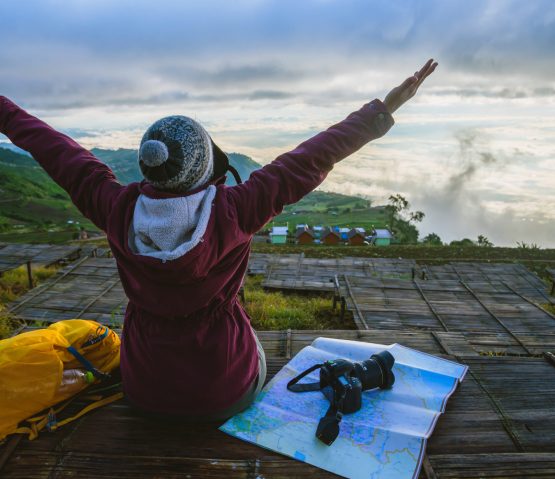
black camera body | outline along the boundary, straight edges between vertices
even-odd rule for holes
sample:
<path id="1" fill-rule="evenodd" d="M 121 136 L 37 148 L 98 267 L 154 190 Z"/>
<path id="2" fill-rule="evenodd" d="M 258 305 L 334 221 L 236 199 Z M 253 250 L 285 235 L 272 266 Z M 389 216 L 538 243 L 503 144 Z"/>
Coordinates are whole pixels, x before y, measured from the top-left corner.
<path id="1" fill-rule="evenodd" d="M 320 370 L 320 388 L 331 404 L 335 397 L 339 398 L 343 397 L 343 403 L 342 412 L 348 414 L 358 411 L 360 409 L 362 400 L 362 384 L 359 378 L 352 375 L 354 368 L 354 363 L 343 359 L 337 359 L 324 362 Z"/>
<path id="2" fill-rule="evenodd" d="M 339 433 L 339 424 L 344 414 L 354 413 L 362 407 L 362 391 L 378 388 L 383 389 L 390 389 L 394 383 L 395 379 L 392 369 L 394 362 L 394 357 L 386 350 L 371 356 L 370 359 L 360 362 L 353 362 L 343 359 L 328 360 L 322 364 L 317 364 L 299 375 L 288 383 L 287 388 L 294 392 L 302 392 L 320 390 L 331 404 L 325 416 L 320 420 L 315 436 L 327 445 L 331 445 Z M 320 367 L 320 379 L 319 383 L 299 384 L 296 383 L 309 373 Z"/>

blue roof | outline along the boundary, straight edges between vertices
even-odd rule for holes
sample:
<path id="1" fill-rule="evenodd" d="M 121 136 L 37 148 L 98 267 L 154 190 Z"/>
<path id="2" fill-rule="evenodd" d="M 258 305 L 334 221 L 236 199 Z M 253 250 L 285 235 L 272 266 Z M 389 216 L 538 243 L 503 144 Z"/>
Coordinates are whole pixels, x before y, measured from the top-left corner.
<path id="1" fill-rule="evenodd" d="M 379 238 L 392 238 L 392 235 L 390 231 L 386 229 L 375 229 L 374 232 L 374 237 Z"/>

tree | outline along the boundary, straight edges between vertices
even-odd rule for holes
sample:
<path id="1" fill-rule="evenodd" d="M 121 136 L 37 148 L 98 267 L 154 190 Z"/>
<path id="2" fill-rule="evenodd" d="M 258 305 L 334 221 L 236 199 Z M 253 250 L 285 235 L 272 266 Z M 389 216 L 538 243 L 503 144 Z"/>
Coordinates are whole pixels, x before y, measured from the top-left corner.
<path id="1" fill-rule="evenodd" d="M 493 247 L 493 243 L 486 237 L 483 235 L 479 235 L 477 239 L 477 244 L 478 246 L 487 247 Z"/>
<path id="2" fill-rule="evenodd" d="M 408 208 L 409 203 L 401 194 L 397 194 L 395 195 L 390 195 L 388 204 L 385 208 L 387 214 L 389 218 L 389 224 L 391 225 L 391 229 L 393 229 L 395 225 L 395 221 L 401 212 L 402 211 Z"/>
<path id="3" fill-rule="evenodd" d="M 443 244 L 440 237 L 435 233 L 431 233 L 429 234 L 423 238 L 422 243 L 429 246 L 442 246 Z"/>
<path id="4" fill-rule="evenodd" d="M 394 207 L 397 212 L 400 212 L 405 210 L 409 208 L 410 204 L 406 198 L 399 194 L 395 194 L 397 195 L 390 195 L 389 200 L 389 204 L 393 207 Z"/>
<path id="5" fill-rule="evenodd" d="M 421 222 L 425 216 L 425 214 L 421 211 L 417 211 L 415 212 L 411 212 L 409 222 L 413 222 L 411 221 L 417 222 Z"/>
<path id="6" fill-rule="evenodd" d="M 396 194 L 389 197 L 389 203 L 385 207 L 386 214 L 388 215 L 390 228 L 399 243 L 406 244 L 413 244 L 417 243 L 419 234 L 418 229 L 410 222 L 421 222 L 426 215 L 421 211 L 409 212 L 410 203 L 406 198 L 400 194 Z M 403 214 L 408 212 L 408 220 Z"/>
<path id="7" fill-rule="evenodd" d="M 395 232 L 394 230 L 395 237 L 400 244 L 417 244 L 419 235 L 419 231 L 414 225 L 403 219 L 399 219 L 397 222 Z"/>

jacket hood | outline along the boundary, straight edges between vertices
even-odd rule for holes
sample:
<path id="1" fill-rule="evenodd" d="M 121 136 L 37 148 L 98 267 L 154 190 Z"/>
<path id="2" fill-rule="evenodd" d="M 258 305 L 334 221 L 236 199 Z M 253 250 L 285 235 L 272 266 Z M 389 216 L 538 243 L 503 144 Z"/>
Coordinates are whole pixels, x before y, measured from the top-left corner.
<path id="1" fill-rule="evenodd" d="M 211 240 L 216 222 L 213 205 L 216 201 L 218 185 L 225 183 L 226 177 L 222 176 L 201 187 L 186 193 L 175 193 L 159 190 L 145 180 L 137 184 L 137 196 L 125 215 L 122 241 L 121 246 L 124 256 L 120 257 L 120 263 L 130 266 L 134 264 L 138 274 L 158 283 L 184 286 L 205 278 L 216 264 L 218 258 L 211 251 L 214 247 Z M 141 281 L 131 277 L 131 281 Z"/>
<path id="2" fill-rule="evenodd" d="M 212 203 L 215 197 L 216 188 L 213 184 L 205 189 L 190 195 L 171 198 L 152 198 L 144 194 L 139 195 L 135 204 L 133 216 L 128 233 L 128 246 L 133 253 L 148 256 L 159 259 L 162 263 L 175 260 L 185 255 L 201 242 L 205 233 L 212 210 Z"/>

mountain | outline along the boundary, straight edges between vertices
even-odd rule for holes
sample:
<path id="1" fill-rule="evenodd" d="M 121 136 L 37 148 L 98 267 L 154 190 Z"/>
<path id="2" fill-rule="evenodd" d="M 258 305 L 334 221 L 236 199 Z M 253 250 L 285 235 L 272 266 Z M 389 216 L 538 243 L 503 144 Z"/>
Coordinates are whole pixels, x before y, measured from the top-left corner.
<path id="1" fill-rule="evenodd" d="M 30 157 L 31 156 L 29 153 L 22 149 L 9 142 L 0 142 L 0 148 L 6 149 L 16 153 L 22 154 Z"/>
<path id="2" fill-rule="evenodd" d="M 82 225 L 89 229 L 95 229 L 94 225 L 84 217 L 71 202 L 66 192 L 54 182 L 28 153 L 11 144 L 1 142 L 0 147 L 0 231 L 8 231 L 16 228 L 22 231 L 29 228 L 58 228 L 67 227 L 68 221 Z M 95 148 L 91 152 L 111 168 L 120 182 L 126 184 L 143 179 L 137 161 L 137 151 L 130 149 L 107 150 Z M 236 153 L 229 153 L 230 162 L 238 171 L 242 179 L 246 180 L 252 172 L 261 166 L 247 156 Z M 230 173 L 226 182 L 231 185 L 236 183 L 233 177 Z"/>
<path id="3" fill-rule="evenodd" d="M 67 228 L 68 222 L 77 223 L 89 229 L 96 229 L 89 221 L 85 219 L 71 202 L 66 192 L 53 181 L 27 152 L 12 147 L 6 148 L 4 143 L 0 143 L 0 230 L 8 231 L 18 227 L 22 231 L 26 228 Z M 369 201 L 364 199 L 340 194 L 316 191 L 311 193 L 296 204 L 286 206 L 283 213 L 274 219 L 275 224 L 289 223 L 292 228 L 297 224 L 307 223 L 311 225 L 319 224 L 345 226 L 360 226 L 381 225 L 385 221 L 382 208 L 372 208 Z M 108 165 L 123 184 L 143 180 L 137 162 L 137 151 L 130 149 L 111 150 L 95 148 L 91 152 Z M 230 162 L 238 171 L 244 182 L 260 165 L 247 156 L 237 153 L 229 153 Z M 231 185 L 235 183 L 230 173 L 226 182 Z"/>
<path id="4" fill-rule="evenodd" d="M 95 156 L 108 165 L 114 172 L 119 181 L 125 184 L 137 181 L 141 181 L 143 178 L 138 165 L 137 158 L 137 150 L 121 148 L 117 150 L 94 148 L 91 151 Z M 29 153 L 14 145 L 8 142 L 0 142 L 0 163 L 8 163 L 21 166 L 38 166 Z M 249 157 L 239 153 L 227 153 L 231 164 L 238 172 L 244 182 L 249 177 L 251 172 L 261 167 L 261 166 Z M 237 184 L 232 176 L 229 172 L 226 184 L 232 185 Z M 25 155 L 25 159 L 20 157 Z"/>
<path id="5" fill-rule="evenodd" d="M 143 177 L 138 165 L 137 156 L 137 150 L 127 149 L 110 150 L 95 148 L 90 151 L 110 167 L 122 183 L 127 184 L 136 181 L 141 181 Z M 247 156 L 237 153 L 228 153 L 231 165 L 236 168 L 243 181 L 249 177 L 251 172 L 259 168 L 260 165 Z M 234 185 L 235 183 L 233 176 L 229 173 L 225 184 Z"/>
<path id="6" fill-rule="evenodd" d="M 0 148 L 0 230 L 8 230 L 15 227 L 34 226 L 50 226 L 56 224 L 65 224 L 68 219 L 74 219 L 92 227 L 90 222 L 84 219 L 78 210 L 69 200 L 67 193 L 55 183 L 51 179 L 31 156 Z"/>
<path id="7" fill-rule="evenodd" d="M 227 153 L 231 165 L 238 171 L 239 175 L 244 182 L 249 178 L 251 173 L 261 167 L 261 165 L 257 163 L 249 157 L 245 155 L 238 153 Z M 236 184 L 232 174 L 228 172 L 226 184 L 232 185 Z"/>

